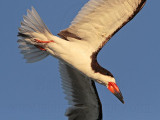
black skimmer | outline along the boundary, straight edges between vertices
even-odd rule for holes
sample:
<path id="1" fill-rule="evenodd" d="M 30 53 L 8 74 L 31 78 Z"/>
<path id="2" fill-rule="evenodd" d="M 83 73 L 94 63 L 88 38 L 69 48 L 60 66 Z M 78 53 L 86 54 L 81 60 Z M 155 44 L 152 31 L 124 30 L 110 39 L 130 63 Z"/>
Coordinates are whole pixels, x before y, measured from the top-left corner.
<path id="1" fill-rule="evenodd" d="M 142 8 L 147 0 L 90 0 L 81 10 L 73 21 L 71 25 L 67 29 L 60 31 L 59 36 L 61 37 L 58 37 L 52 34 L 42 20 L 34 8 L 32 6 L 32 10 L 27 10 L 27 15 L 23 17 L 24 21 L 21 22 L 21 26 L 18 34 L 19 38 L 18 43 L 22 53 L 27 62 L 32 63 L 40 60 L 50 55 L 51 55 L 59 59 L 60 63 L 60 71 L 62 78 L 63 87 L 67 96 L 68 101 L 71 106 L 67 109 L 66 114 L 69 118 L 69 120 L 102 120 L 102 108 L 101 104 L 95 85 L 94 81 L 95 81 L 105 86 L 123 103 L 124 103 L 123 97 L 120 90 L 116 84 L 115 78 L 110 72 L 99 65 L 97 61 L 97 54 L 105 44 L 105 43 L 109 41 L 112 36 L 134 17 Z"/>

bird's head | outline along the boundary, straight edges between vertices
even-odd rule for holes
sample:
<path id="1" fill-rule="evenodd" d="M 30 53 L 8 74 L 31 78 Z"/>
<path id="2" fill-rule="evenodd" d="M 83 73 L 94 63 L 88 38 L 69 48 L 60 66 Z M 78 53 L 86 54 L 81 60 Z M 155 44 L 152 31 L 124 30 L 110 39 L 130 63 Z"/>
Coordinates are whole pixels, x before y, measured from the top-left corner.
<path id="1" fill-rule="evenodd" d="M 111 93 L 113 93 L 124 105 L 124 102 L 122 94 L 119 88 L 116 83 L 116 81 L 112 74 L 108 71 L 106 72 L 110 74 L 99 74 L 99 78 L 98 82 L 106 86 Z"/>
<path id="2" fill-rule="evenodd" d="M 100 66 L 97 61 L 97 53 L 99 52 L 94 52 L 91 57 L 92 58 L 91 67 L 94 72 L 94 74 L 91 74 L 95 76 L 90 78 L 94 78 L 97 82 L 106 86 L 107 86 L 107 87 L 109 90 L 110 91 L 124 104 L 124 102 L 122 94 L 119 88 L 116 83 L 115 79 L 111 72 Z"/>

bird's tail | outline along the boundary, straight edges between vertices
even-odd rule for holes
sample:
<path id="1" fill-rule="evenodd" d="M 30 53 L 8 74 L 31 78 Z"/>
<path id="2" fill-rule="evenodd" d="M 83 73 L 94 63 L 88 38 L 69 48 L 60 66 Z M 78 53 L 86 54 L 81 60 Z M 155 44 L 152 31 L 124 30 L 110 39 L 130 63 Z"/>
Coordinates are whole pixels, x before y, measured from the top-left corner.
<path id="1" fill-rule="evenodd" d="M 49 55 L 48 52 L 44 51 L 46 50 L 37 45 L 35 45 L 33 41 L 36 39 L 42 40 L 47 42 L 52 35 L 51 33 L 38 14 L 34 8 L 32 6 L 32 10 L 27 10 L 27 15 L 23 17 L 23 21 L 21 23 L 21 28 L 20 26 L 18 34 L 19 39 L 18 41 L 20 50 L 21 48 L 21 52 L 24 56 L 24 58 L 28 61 L 26 62 L 32 63 L 40 60 L 48 56 Z"/>

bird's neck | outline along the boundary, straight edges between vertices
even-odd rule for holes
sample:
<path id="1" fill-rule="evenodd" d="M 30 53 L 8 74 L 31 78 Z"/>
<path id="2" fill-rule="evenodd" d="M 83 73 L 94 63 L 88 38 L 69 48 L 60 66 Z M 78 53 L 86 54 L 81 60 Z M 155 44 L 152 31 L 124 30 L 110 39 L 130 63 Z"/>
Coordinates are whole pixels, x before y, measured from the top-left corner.
<path id="1" fill-rule="evenodd" d="M 92 59 L 91 64 L 91 66 L 92 70 L 96 73 L 101 73 L 99 74 L 106 75 L 112 77 L 113 77 L 113 76 L 110 71 L 107 70 L 99 65 L 97 61 L 97 52 L 94 52 L 91 56 L 91 61 Z"/>
<path id="2" fill-rule="evenodd" d="M 91 56 L 91 68 L 93 73 L 92 76 L 93 74 L 92 78 L 96 81 L 101 84 L 106 85 L 106 83 L 111 81 L 115 82 L 114 76 L 111 74 L 111 72 L 100 66 L 97 61 L 97 53 L 99 52 L 94 52 Z"/>

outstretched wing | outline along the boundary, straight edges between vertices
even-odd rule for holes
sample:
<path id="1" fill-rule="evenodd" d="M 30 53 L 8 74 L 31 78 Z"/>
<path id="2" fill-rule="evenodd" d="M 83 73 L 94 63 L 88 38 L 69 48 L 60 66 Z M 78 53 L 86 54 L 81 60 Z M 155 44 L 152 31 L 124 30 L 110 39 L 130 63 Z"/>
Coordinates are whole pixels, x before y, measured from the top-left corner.
<path id="1" fill-rule="evenodd" d="M 127 23 L 141 10 L 144 5 L 146 1 L 147 0 L 90 0 L 82 9 L 73 21 L 69 28 L 66 29 L 60 32 L 58 35 L 63 38 L 67 40 L 83 40 L 87 41 L 89 45 L 93 47 L 93 49 L 97 50 L 103 47 L 103 46 L 113 35 Z"/>
<path id="2" fill-rule="evenodd" d="M 68 116 L 69 120 L 101 120 L 102 118 L 102 111 L 101 104 L 95 85 L 94 81 L 83 75 L 78 71 L 77 70 L 72 68 L 68 65 L 62 62 L 60 62 L 60 72 L 62 79 L 62 86 L 66 95 L 66 99 L 67 99 L 70 106 L 67 110 L 66 112 L 66 116 Z"/>

